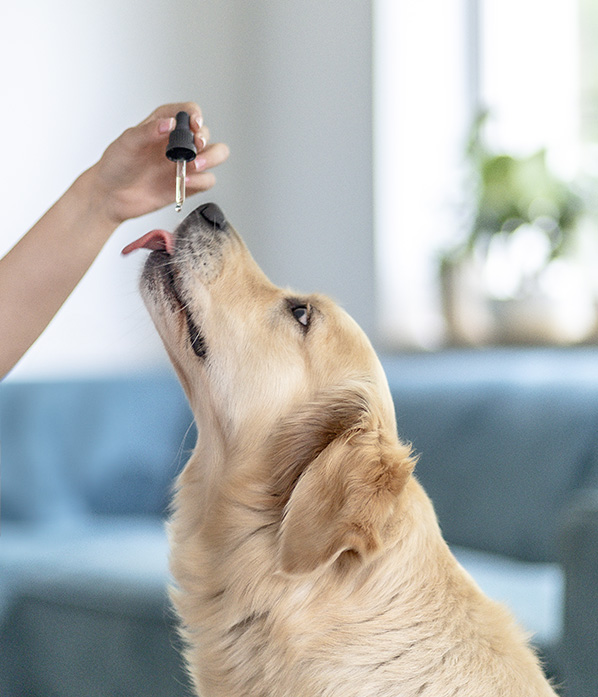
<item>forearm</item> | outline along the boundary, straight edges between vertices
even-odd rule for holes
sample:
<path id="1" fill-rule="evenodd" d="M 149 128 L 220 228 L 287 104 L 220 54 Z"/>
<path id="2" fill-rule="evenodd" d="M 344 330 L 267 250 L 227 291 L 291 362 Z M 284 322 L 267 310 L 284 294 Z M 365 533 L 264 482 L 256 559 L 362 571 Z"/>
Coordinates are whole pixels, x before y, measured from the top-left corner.
<path id="1" fill-rule="evenodd" d="M 92 169 L 82 174 L 56 203 L 13 248 L 0 262 L 0 378 L 5 376 L 43 331 L 88 269 L 116 226 L 115 222 L 108 220 L 95 200 Z"/>

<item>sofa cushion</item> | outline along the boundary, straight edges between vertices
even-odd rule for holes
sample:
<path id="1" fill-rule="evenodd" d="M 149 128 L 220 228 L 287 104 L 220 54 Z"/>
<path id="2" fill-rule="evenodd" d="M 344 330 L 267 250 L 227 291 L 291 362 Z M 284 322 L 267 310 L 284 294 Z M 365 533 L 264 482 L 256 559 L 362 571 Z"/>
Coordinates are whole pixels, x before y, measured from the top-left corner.
<path id="1" fill-rule="evenodd" d="M 598 351 L 527 350 L 458 351 L 436 354 L 396 356 L 383 361 L 394 400 L 400 436 L 412 442 L 420 457 L 415 471 L 434 503 L 445 537 L 451 543 L 531 561 L 554 561 L 557 554 L 557 523 L 561 509 L 576 488 L 598 477 Z"/>
<path id="2" fill-rule="evenodd" d="M 81 520 L 51 525 L 43 525 L 7 522 L 3 525 L 0 545 L 0 606 L 5 612 L 14 604 L 16 596 L 41 594 L 45 588 L 59 584 L 64 588 L 71 586 L 70 598 L 76 599 L 79 587 L 86 601 L 99 603 L 102 609 L 110 609 L 116 612 L 126 611 L 141 616 L 155 613 L 157 606 L 162 612 L 162 601 L 169 578 L 168 567 L 168 547 L 163 521 L 156 517 L 132 516 L 91 516 Z"/>
<path id="3" fill-rule="evenodd" d="M 564 575 L 558 564 L 517 561 L 501 555 L 490 554 L 465 548 L 453 547 L 453 552 L 461 564 L 474 579 L 485 594 L 508 607 L 524 629 L 532 635 L 533 642 L 545 653 L 550 653 L 559 642 L 563 629 Z"/>
<path id="4" fill-rule="evenodd" d="M 0 608 L 0 668 L 3 676 L 3 695 L 15 696 L 26 693 L 32 697 L 55 695 L 66 697 L 117 695 L 141 697 L 151 694 L 178 697 L 188 694 L 175 628 L 175 620 L 167 599 L 168 571 L 168 547 L 163 524 L 156 518 L 110 516 L 83 520 L 78 525 L 36 526 L 19 523 L 6 523 L 2 535 L 0 561 Z"/>
<path id="5" fill-rule="evenodd" d="M 2 445 L 2 516 L 3 520 L 44 521 L 77 517 L 84 513 L 120 514 L 162 514 L 167 504 L 172 479 L 194 445 L 194 432 L 191 413 L 180 385 L 171 373 L 165 375 L 39 383 L 5 383 L 0 388 L 0 441 Z"/>

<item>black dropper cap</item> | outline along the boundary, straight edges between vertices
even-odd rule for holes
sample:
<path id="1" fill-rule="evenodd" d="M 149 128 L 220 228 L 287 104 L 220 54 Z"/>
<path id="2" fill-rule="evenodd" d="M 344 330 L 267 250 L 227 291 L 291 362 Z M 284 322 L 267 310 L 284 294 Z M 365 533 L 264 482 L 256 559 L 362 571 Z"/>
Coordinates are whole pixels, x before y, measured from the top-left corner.
<path id="1" fill-rule="evenodd" d="M 173 161 L 183 160 L 187 162 L 194 160 L 197 154 L 197 150 L 194 141 L 194 135 L 190 127 L 190 117 L 188 113 L 184 111 L 179 111 L 176 116 L 176 124 L 175 129 L 171 132 L 166 152 L 166 156 Z"/>

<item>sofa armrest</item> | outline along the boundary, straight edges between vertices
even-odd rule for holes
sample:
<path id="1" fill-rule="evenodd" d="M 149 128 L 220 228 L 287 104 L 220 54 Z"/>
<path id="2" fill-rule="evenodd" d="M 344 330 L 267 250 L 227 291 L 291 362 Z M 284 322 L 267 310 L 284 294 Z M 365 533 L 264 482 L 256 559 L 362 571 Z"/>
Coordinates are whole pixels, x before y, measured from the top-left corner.
<path id="1" fill-rule="evenodd" d="M 598 488 L 582 490 L 566 508 L 563 515 L 561 531 L 561 550 L 563 567 L 565 572 L 565 609 L 563 647 L 564 677 L 566 693 L 578 697 L 595 697 L 598 693 L 598 608 Z"/>

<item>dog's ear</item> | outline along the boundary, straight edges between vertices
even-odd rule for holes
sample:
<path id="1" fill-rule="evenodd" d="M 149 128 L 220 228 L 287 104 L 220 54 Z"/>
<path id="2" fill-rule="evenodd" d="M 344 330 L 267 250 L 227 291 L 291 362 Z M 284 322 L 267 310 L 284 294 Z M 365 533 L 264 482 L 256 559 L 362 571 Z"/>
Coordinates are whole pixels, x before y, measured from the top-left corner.
<path id="1" fill-rule="evenodd" d="M 370 410 L 367 397 L 355 390 L 344 390 L 322 395 L 296 416 L 294 427 L 278 451 L 282 477 L 279 481 L 282 502 L 284 509 L 280 532 L 280 569 L 287 574 L 305 574 L 332 563 L 344 552 L 367 562 L 384 548 L 403 488 L 415 465 L 410 448 L 398 442 L 393 434 L 387 435 Z"/>

